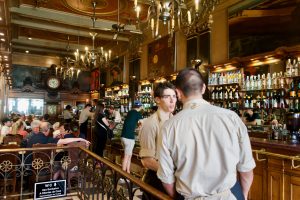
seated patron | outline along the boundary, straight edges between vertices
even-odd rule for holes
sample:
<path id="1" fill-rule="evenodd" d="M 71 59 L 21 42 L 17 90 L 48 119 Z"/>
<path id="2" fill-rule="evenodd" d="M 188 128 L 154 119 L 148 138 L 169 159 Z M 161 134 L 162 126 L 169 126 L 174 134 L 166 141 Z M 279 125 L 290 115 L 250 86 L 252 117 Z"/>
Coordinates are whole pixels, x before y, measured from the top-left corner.
<path id="1" fill-rule="evenodd" d="M 82 141 L 86 143 L 87 147 L 90 143 L 90 142 L 84 139 L 80 138 L 67 138 L 63 139 L 57 138 L 48 137 L 50 130 L 50 124 L 47 122 L 42 122 L 40 126 L 40 132 L 36 133 L 30 138 L 29 139 L 27 145 L 28 148 L 31 148 L 33 144 L 38 144 L 36 143 L 44 144 L 53 143 L 58 145 L 62 145 L 69 144 L 69 143 Z"/>

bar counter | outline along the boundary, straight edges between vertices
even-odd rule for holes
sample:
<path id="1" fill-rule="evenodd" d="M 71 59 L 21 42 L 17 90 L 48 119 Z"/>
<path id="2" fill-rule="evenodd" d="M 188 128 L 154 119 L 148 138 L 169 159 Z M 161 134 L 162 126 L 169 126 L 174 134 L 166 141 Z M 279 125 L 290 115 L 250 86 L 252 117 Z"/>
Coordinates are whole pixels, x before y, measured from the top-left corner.
<path id="1" fill-rule="evenodd" d="M 253 149 L 256 149 L 263 148 L 267 150 L 274 151 L 278 152 L 279 151 L 283 153 L 285 155 L 295 155 L 300 154 L 300 144 L 293 144 L 287 141 L 275 140 L 270 140 L 263 138 L 258 138 L 252 137 L 250 138 L 251 144 Z"/>

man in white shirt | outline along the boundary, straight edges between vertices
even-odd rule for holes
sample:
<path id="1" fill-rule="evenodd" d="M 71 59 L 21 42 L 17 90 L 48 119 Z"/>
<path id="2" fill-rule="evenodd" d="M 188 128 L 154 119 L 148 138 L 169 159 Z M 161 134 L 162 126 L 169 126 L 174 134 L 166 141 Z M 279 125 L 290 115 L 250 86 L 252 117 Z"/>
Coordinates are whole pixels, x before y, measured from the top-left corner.
<path id="1" fill-rule="evenodd" d="M 71 105 L 67 105 L 64 111 L 63 110 L 63 114 L 64 122 L 67 123 L 71 123 L 73 118 L 73 116 L 71 112 L 72 106 Z"/>
<path id="2" fill-rule="evenodd" d="M 253 169 L 256 165 L 252 155 L 250 140 L 248 134 L 247 129 L 242 121 L 236 113 L 230 110 L 211 105 L 203 99 L 203 94 L 205 90 L 205 85 L 201 74 L 196 69 L 187 68 L 178 73 L 176 80 L 176 89 L 178 98 L 183 104 L 183 110 L 178 113 L 172 118 L 165 122 L 161 130 L 161 136 L 158 150 L 159 166 L 157 174 L 159 179 L 163 182 L 163 186 L 171 197 L 175 197 L 177 191 L 179 199 L 183 199 L 238 200 L 246 199 L 253 180 Z M 236 180 L 239 175 L 240 183 Z"/>
<path id="3" fill-rule="evenodd" d="M 78 136 L 84 139 L 87 137 L 88 125 L 88 120 L 89 118 L 93 118 L 94 114 L 95 113 L 90 112 L 91 106 L 92 108 L 91 104 L 86 104 L 85 108 L 81 111 L 79 119 L 80 132 L 80 136 Z"/>
<path id="4" fill-rule="evenodd" d="M 120 113 L 120 112 L 115 109 L 113 105 L 111 105 L 108 110 L 110 115 L 115 123 L 120 123 L 122 120 Z"/>
<path id="5" fill-rule="evenodd" d="M 8 118 L 4 118 L 2 121 L 3 126 L 2 126 L 1 130 L 0 139 L 0 144 L 4 143 L 3 142 L 3 139 L 6 135 L 11 133 L 11 131 L 12 121 Z"/>
<path id="6" fill-rule="evenodd" d="M 139 133 L 140 146 L 140 150 L 139 154 L 143 165 L 147 170 L 147 171 L 143 177 L 143 181 L 155 188 L 165 193 L 165 191 L 161 182 L 156 175 L 158 168 L 157 142 L 160 135 L 161 126 L 171 117 L 176 105 L 177 98 L 176 97 L 175 86 L 168 82 L 163 82 L 165 83 L 160 83 L 154 88 L 153 93 L 155 101 L 158 107 L 158 110 L 148 118 L 143 121 L 141 129 Z M 147 194 L 148 198 L 144 195 L 142 199 L 155 199 Z"/>

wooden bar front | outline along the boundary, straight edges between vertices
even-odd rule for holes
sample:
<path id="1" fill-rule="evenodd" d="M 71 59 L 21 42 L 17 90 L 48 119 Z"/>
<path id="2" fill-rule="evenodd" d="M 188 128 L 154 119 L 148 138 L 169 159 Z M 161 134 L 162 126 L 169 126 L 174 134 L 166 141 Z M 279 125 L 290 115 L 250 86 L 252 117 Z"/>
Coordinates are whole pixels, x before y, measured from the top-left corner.
<path id="1" fill-rule="evenodd" d="M 292 156 L 300 155 L 300 144 L 289 144 L 288 142 L 269 140 L 262 138 L 256 138 L 252 137 L 251 140 L 252 147 L 254 151 L 253 156 L 256 162 L 256 167 L 254 170 L 254 180 L 249 195 L 248 199 L 255 200 L 300 200 L 300 161 L 294 161 L 294 166 L 299 165 L 299 168 L 292 168 L 292 160 L 279 157 L 275 155 Z M 115 140 L 106 147 L 110 158 L 112 161 L 116 161 L 117 156 L 123 155 L 123 150 L 119 140 Z M 139 151 L 139 146 L 137 145 L 134 150 L 132 159 L 133 165 L 137 166 L 141 169 L 135 169 L 139 175 L 144 171 L 138 155 Z M 258 154 L 257 157 L 255 150 L 263 150 L 265 152 L 274 153 L 274 155 L 268 155 Z"/>

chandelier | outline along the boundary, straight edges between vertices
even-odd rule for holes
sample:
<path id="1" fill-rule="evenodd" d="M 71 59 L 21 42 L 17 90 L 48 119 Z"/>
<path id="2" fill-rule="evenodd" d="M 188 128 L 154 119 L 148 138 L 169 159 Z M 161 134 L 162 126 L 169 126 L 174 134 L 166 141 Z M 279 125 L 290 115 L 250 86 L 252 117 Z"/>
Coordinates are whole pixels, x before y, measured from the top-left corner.
<path id="1" fill-rule="evenodd" d="M 60 65 L 59 67 L 56 67 L 56 75 L 61 75 L 63 79 L 70 78 L 68 79 L 78 78 L 81 71 L 90 71 L 94 69 L 94 68 L 107 67 L 111 58 L 112 51 L 110 50 L 106 51 L 105 52 L 103 47 L 102 46 L 99 48 L 95 48 L 95 42 L 96 36 L 99 34 L 95 33 L 89 33 L 92 38 L 92 49 L 90 49 L 86 46 L 84 50 L 84 51 L 79 50 L 79 48 L 76 49 L 74 53 L 74 57 L 68 56 L 61 58 Z M 93 11 L 93 16 L 91 17 L 93 25 L 92 29 L 93 28 L 95 28 L 96 17 L 95 8 L 96 10 L 97 1 L 93 0 L 95 1 L 90 2 L 92 3 Z M 70 49 L 69 36 L 68 37 L 67 51 L 68 53 Z M 79 34 L 78 36 L 78 48 L 79 46 Z"/>
<path id="2" fill-rule="evenodd" d="M 186 36 L 191 35 L 204 30 L 211 27 L 211 25 L 213 22 L 212 17 L 212 13 L 216 5 L 219 4 L 220 0 L 162 0 L 151 0 L 146 21 L 152 33 L 152 37 L 155 38 L 159 36 L 159 32 L 162 25 L 167 28 L 168 33 L 172 38 L 174 31 L 175 33 L 175 28 L 182 31 Z M 134 0 L 134 7 L 137 17 L 139 23 L 140 21 L 139 17 L 141 8 L 138 5 L 138 1 Z"/>

